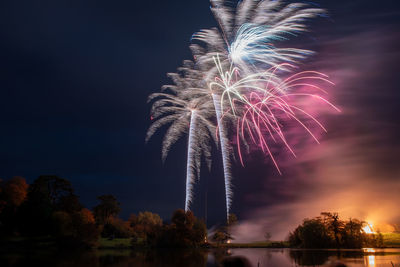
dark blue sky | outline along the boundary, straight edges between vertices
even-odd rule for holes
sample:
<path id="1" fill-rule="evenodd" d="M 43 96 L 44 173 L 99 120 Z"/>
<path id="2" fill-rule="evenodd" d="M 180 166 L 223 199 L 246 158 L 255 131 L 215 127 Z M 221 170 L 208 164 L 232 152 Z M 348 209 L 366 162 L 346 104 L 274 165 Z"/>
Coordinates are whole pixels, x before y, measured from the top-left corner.
<path id="1" fill-rule="evenodd" d="M 176 146 L 165 164 L 161 163 L 160 157 L 162 132 L 148 144 L 144 144 L 144 136 L 150 122 L 146 97 L 168 82 L 165 73 L 175 71 L 183 60 L 191 57 L 189 47 L 191 34 L 200 29 L 215 26 L 207 0 L 175 1 L 133 1 L 129 0 L 107 1 L 57 1 L 5 0 L 0 2 L 0 177 L 7 179 L 16 175 L 26 177 L 29 183 L 42 174 L 56 174 L 70 180 L 84 204 L 91 209 L 96 203 L 96 196 L 108 193 L 115 194 L 122 204 L 122 217 L 144 210 L 156 211 L 164 218 L 168 218 L 174 209 L 183 207 L 184 197 L 185 153 L 184 140 Z M 311 32 L 302 39 L 319 49 L 321 40 L 332 40 L 369 30 L 383 31 L 399 40 L 399 8 L 396 1 L 326 1 L 315 1 L 330 11 L 331 18 L 318 21 Z M 223 186 L 220 168 L 221 161 L 216 157 L 211 176 L 204 170 L 205 175 L 199 187 L 194 210 L 199 216 L 203 215 L 204 189 L 208 184 L 209 204 L 211 222 L 222 220 L 224 216 Z M 256 187 L 239 181 L 235 186 L 238 196 L 234 203 L 234 211 L 240 215 L 252 207 L 238 203 Z M 235 168 L 236 177 L 273 172 L 270 168 L 255 164 L 246 171 Z M 383 108 L 389 115 L 388 121 L 397 123 L 398 109 L 394 103 Z M 394 91 L 399 89 L 394 82 L 387 85 L 387 94 L 398 96 Z M 381 71 L 392 75 L 398 75 L 394 64 Z M 342 50 L 344 56 L 355 52 L 350 50 Z M 375 77 L 377 83 L 385 77 Z M 393 43 L 391 48 L 381 48 L 398 50 Z"/>

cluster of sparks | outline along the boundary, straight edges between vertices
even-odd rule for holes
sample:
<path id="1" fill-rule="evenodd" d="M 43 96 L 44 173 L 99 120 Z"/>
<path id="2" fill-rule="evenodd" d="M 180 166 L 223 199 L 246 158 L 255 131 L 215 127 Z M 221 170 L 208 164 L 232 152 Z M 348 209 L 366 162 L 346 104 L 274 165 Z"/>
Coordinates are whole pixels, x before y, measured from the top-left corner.
<path id="1" fill-rule="evenodd" d="M 184 135 L 188 135 L 185 209 L 189 211 L 193 196 L 194 184 L 200 176 L 200 164 L 204 160 L 210 169 L 211 163 L 212 143 L 215 142 L 222 154 L 226 202 L 226 212 L 228 218 L 231 208 L 233 195 L 232 186 L 231 161 L 235 150 L 241 163 L 244 167 L 245 152 L 252 145 L 262 150 L 272 161 L 279 173 L 281 173 L 277 161 L 271 151 L 271 142 L 278 143 L 287 148 L 291 154 L 296 155 L 285 135 L 287 128 L 284 121 L 293 120 L 318 143 L 318 139 L 305 121 L 310 121 L 325 131 L 324 127 L 313 115 L 294 103 L 293 99 L 308 97 L 320 102 L 336 110 L 339 110 L 321 95 L 326 93 L 321 84 L 332 84 L 325 74 L 315 71 L 294 72 L 297 61 L 311 55 L 312 51 L 294 48 L 278 48 L 274 45 L 307 30 L 305 23 L 308 19 L 325 15 L 324 10 L 300 3 L 286 4 L 278 0 L 243 0 L 235 8 L 225 0 L 211 0 L 211 9 L 219 25 L 219 28 L 205 29 L 193 35 L 193 43 L 190 47 L 194 57 L 193 61 L 186 60 L 177 73 L 169 74 L 174 84 L 162 87 L 162 92 L 152 94 L 149 99 L 152 104 L 151 117 L 153 122 L 148 131 L 146 141 L 160 128 L 167 125 L 168 129 L 163 140 L 162 158 L 165 159 L 172 145 Z M 230 144 L 235 142 L 236 150 Z M 301 88 L 308 88 L 306 92 Z"/>

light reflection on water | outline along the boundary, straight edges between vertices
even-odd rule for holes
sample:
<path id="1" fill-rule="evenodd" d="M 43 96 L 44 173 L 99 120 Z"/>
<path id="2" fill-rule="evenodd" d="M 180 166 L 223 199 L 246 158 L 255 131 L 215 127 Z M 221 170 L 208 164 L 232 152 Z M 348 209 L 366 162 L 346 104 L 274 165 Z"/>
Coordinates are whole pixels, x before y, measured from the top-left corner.
<path id="1" fill-rule="evenodd" d="M 365 248 L 364 251 L 365 254 L 364 259 L 364 266 L 373 267 L 387 266 L 394 267 L 400 267 L 400 254 L 399 249 L 383 249 Z"/>
<path id="2" fill-rule="evenodd" d="M 365 265 L 369 267 L 373 267 L 377 266 L 375 264 L 375 256 L 374 254 L 376 252 L 374 248 L 367 248 L 363 250 L 365 251 L 363 252 L 369 253 L 373 253 L 373 254 L 369 255 L 365 257 L 364 256 L 365 261 Z"/>
<path id="3" fill-rule="evenodd" d="M 56 252 L 41 251 L 21 253 L 12 253 L 0 254 L 0 266 L 30 266 L 81 267 L 85 266 L 96 267 L 138 266 L 149 267 L 207 267 L 222 266 L 281 267 L 314 266 L 337 266 L 341 263 L 349 267 L 400 267 L 400 249 L 373 249 L 351 250 L 317 250 L 283 249 L 259 249 L 224 249 L 202 250 L 155 250 L 151 251 L 117 250 L 101 250 L 89 251 L 84 253 Z M 222 265 L 227 262 L 236 262 L 246 263 L 244 265 Z"/>

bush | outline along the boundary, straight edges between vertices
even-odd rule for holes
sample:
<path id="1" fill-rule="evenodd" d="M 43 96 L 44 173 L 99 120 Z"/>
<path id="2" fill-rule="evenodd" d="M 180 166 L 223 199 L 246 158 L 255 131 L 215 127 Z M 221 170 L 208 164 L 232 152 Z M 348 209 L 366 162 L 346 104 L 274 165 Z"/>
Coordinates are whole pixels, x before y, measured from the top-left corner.
<path id="1" fill-rule="evenodd" d="M 149 237 L 154 239 L 154 235 L 158 232 L 160 228 L 163 224 L 161 217 L 157 214 L 150 212 L 146 211 L 144 212 L 140 212 L 138 216 L 132 214 L 129 219 L 130 227 L 131 225 L 133 233 L 132 235 L 133 239 L 136 243 L 140 240 L 145 243 Z"/>
<path id="2" fill-rule="evenodd" d="M 53 213 L 53 223 L 55 235 L 59 245 L 63 246 L 74 247 L 78 246 L 79 247 L 92 247 L 97 246 L 100 233 L 99 229 L 96 225 L 92 213 L 86 209 L 82 209 L 81 211 L 70 213 L 63 211 L 58 211 Z"/>
<path id="3" fill-rule="evenodd" d="M 307 248 L 323 248 L 332 247 L 334 243 L 332 239 L 328 236 L 328 232 L 324 224 L 320 220 L 316 219 L 306 219 L 301 226 L 298 227 L 289 239 L 292 245 Z"/>
<path id="4" fill-rule="evenodd" d="M 143 241 L 145 245 L 152 247 L 197 247 L 204 244 L 207 231 L 204 222 L 196 218 L 191 211 L 186 212 L 182 210 L 178 210 L 174 212 L 171 220 L 171 224 L 165 225 L 156 224 L 147 230 L 145 239 Z M 133 238 L 133 245 L 136 245 L 138 240 L 137 238 Z"/>
<path id="5" fill-rule="evenodd" d="M 132 236 L 133 232 L 129 222 L 128 221 L 124 221 L 121 219 L 111 217 L 108 221 L 104 226 L 102 232 L 102 237 L 115 238 L 128 238 Z"/>

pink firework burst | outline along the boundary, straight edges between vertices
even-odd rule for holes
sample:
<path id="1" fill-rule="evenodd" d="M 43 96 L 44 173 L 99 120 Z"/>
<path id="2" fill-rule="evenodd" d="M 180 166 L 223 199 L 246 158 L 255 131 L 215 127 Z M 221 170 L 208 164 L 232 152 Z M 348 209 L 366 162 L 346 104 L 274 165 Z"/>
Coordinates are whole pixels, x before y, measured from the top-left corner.
<path id="1" fill-rule="evenodd" d="M 295 158 L 296 156 L 294 150 L 287 140 L 286 133 L 289 129 L 288 122 L 293 121 L 301 128 L 317 143 L 319 143 L 318 139 L 311 129 L 310 125 L 312 124 L 327 132 L 327 131 L 320 121 L 309 111 L 310 105 L 306 108 L 299 103 L 300 99 L 306 98 L 312 101 L 312 105 L 323 104 L 339 112 L 341 111 L 325 98 L 321 95 L 327 92 L 318 84 L 322 83 L 330 85 L 334 85 L 325 74 L 315 71 L 304 71 L 292 75 L 279 83 L 272 83 L 268 81 L 263 81 L 263 85 L 257 85 L 257 87 L 263 86 L 264 90 L 248 90 L 245 98 L 241 116 L 237 118 L 236 140 L 237 144 L 237 150 L 241 164 L 244 166 L 243 153 L 241 147 L 243 142 L 252 144 L 261 149 L 266 155 L 270 157 L 279 173 L 281 174 L 278 164 L 271 150 L 271 141 L 274 143 L 279 143 L 286 147 Z"/>

